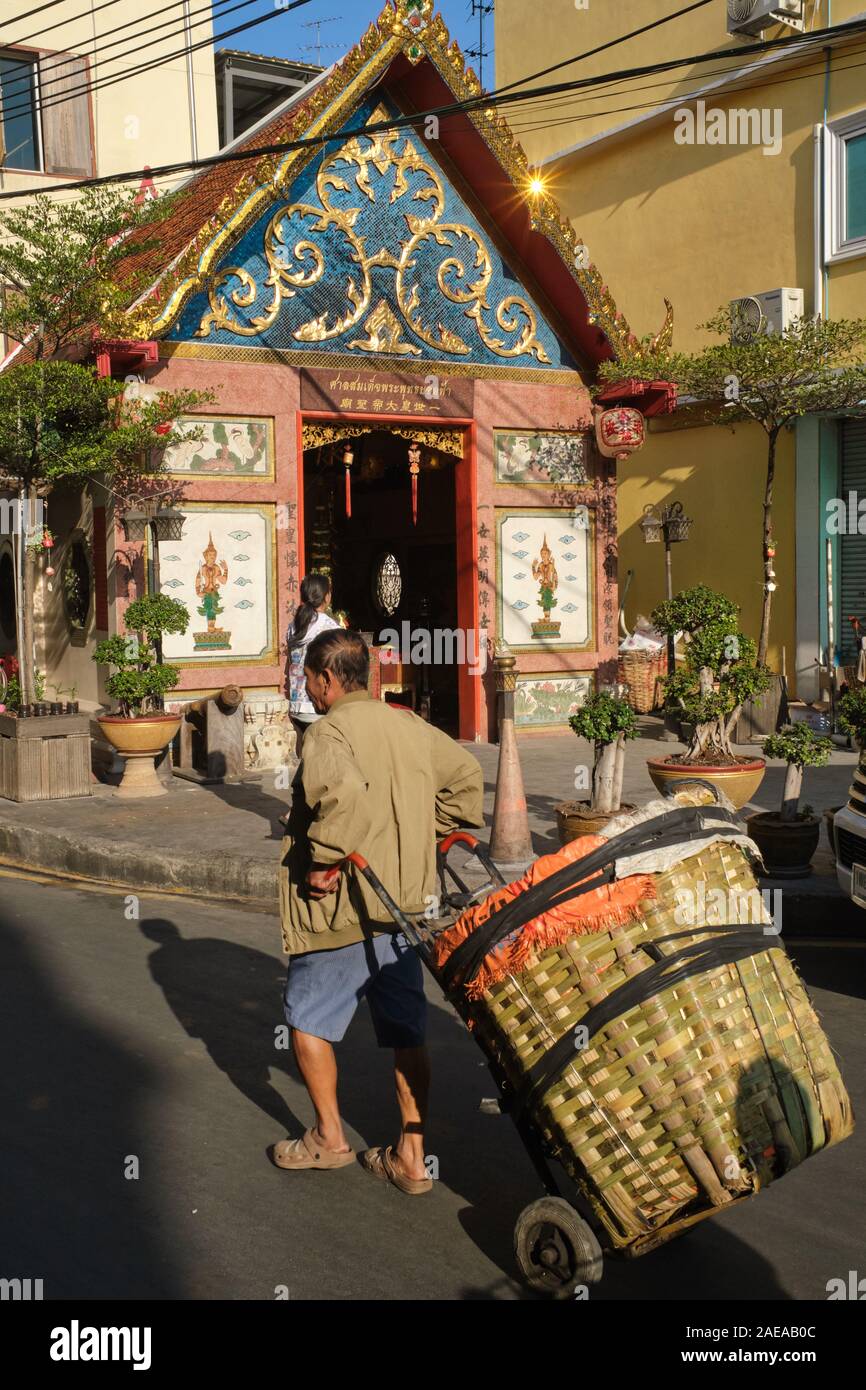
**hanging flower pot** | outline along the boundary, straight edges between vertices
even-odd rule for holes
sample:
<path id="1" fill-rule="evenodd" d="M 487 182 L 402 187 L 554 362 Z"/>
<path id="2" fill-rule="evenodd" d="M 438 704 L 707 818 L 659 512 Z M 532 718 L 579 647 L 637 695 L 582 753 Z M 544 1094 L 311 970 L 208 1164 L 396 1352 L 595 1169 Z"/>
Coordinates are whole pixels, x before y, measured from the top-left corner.
<path id="1" fill-rule="evenodd" d="M 595 416 L 597 445 L 602 456 L 608 458 L 625 459 L 642 447 L 645 442 L 645 420 L 640 411 L 632 407 L 620 406 L 602 410 L 596 407 Z"/>

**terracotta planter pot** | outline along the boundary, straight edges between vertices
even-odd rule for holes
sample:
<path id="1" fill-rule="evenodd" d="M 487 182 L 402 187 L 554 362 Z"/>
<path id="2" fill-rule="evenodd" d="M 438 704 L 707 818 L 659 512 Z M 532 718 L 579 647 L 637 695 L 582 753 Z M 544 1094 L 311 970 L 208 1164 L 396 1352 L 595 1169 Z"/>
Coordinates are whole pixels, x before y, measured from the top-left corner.
<path id="1" fill-rule="evenodd" d="M 130 720 L 119 716 L 101 716 L 97 721 L 105 737 L 126 759 L 123 777 L 116 794 L 125 797 L 152 797 L 166 794 L 166 789 L 156 776 L 155 761 L 177 734 L 181 723 L 180 715 L 158 714 Z"/>
<path id="2" fill-rule="evenodd" d="M 631 812 L 636 808 L 632 805 L 623 803 L 616 812 L 602 813 L 593 810 L 590 802 L 564 802 L 554 807 L 561 847 L 584 835 L 599 834 L 614 817 Z"/>
<path id="3" fill-rule="evenodd" d="M 678 782 L 699 778 L 710 783 L 729 798 L 736 810 L 752 799 L 764 776 L 766 764 L 764 759 L 745 760 L 735 765 L 727 766 L 675 763 L 660 759 L 651 759 L 646 763 L 650 777 L 657 789 L 664 794 L 672 794 Z"/>
<path id="4" fill-rule="evenodd" d="M 783 821 L 779 812 L 762 812 L 749 817 L 747 821 L 749 833 L 760 849 L 768 874 L 774 877 L 789 878 L 807 877 L 811 873 L 811 860 L 818 846 L 820 834 L 820 819 L 815 817 L 787 822 Z"/>

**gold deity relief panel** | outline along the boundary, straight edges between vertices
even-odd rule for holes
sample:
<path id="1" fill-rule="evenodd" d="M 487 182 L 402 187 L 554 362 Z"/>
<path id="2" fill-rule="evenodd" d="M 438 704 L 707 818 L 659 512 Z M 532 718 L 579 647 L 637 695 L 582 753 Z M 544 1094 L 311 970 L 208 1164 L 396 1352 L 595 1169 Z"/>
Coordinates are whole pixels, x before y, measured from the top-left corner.
<path id="1" fill-rule="evenodd" d="M 435 355 L 444 359 L 517 360 L 544 366 L 574 366 L 527 296 L 512 292 L 515 282 L 478 229 L 470 224 L 425 150 L 407 132 L 375 131 L 368 136 L 352 136 L 337 151 L 323 159 L 315 175 L 315 200 L 293 202 L 276 210 L 253 241 L 242 239 L 239 262 L 216 273 L 207 289 L 208 307 L 193 330 L 197 339 L 267 338 L 273 347 L 339 343 L 339 350 L 415 359 Z M 370 111 L 369 122 L 385 121 L 390 113 L 381 105 Z"/>

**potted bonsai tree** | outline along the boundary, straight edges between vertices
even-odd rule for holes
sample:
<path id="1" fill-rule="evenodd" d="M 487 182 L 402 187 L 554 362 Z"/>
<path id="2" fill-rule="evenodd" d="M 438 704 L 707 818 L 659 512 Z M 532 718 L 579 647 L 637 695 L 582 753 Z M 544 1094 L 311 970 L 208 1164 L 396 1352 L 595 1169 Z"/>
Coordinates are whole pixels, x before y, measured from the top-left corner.
<path id="1" fill-rule="evenodd" d="M 184 634 L 187 630 L 189 614 L 185 604 L 158 593 L 144 596 L 130 604 L 124 616 L 127 635 L 119 634 L 99 642 L 92 657 L 99 664 L 116 668 L 106 681 L 107 692 L 121 706 L 118 714 L 100 716 L 97 721 L 106 738 L 126 759 L 124 775 L 118 791 L 123 796 L 157 796 L 165 792 L 156 775 L 155 760 L 175 737 L 180 727 L 180 716 L 164 713 L 164 696 L 178 683 L 179 667 L 162 663 L 158 656 L 157 643 L 164 633 Z"/>
<path id="2" fill-rule="evenodd" d="M 648 770 L 654 785 L 664 793 L 674 781 L 697 776 L 710 782 L 727 795 L 737 810 L 751 799 L 763 779 L 766 764 L 762 758 L 737 756 L 730 743 L 743 701 L 766 690 L 772 674 L 756 660 L 756 643 L 738 629 L 739 609 L 730 599 L 702 584 L 683 591 L 660 604 L 651 614 L 655 628 L 669 636 L 684 635 L 685 660 L 677 671 L 664 679 L 666 708 L 678 713 L 693 727 L 687 752 L 664 759 L 648 759 Z"/>
<path id="3" fill-rule="evenodd" d="M 788 765 L 779 811 L 757 813 L 748 818 L 749 832 L 761 851 L 767 871 L 775 877 L 806 877 L 811 871 L 811 861 L 818 844 L 820 833 L 820 820 L 807 806 L 801 811 L 799 807 L 805 766 L 826 766 L 833 748 L 830 737 L 816 733 L 806 722 L 786 726 L 776 734 L 768 736 L 762 744 L 765 756 L 784 759 Z"/>
<path id="4" fill-rule="evenodd" d="M 621 805 L 626 740 L 637 737 L 635 714 L 626 701 L 604 691 L 590 697 L 579 711 L 570 717 L 569 724 L 574 733 L 592 743 L 594 748 L 590 801 L 560 803 L 555 808 L 560 840 L 562 846 L 582 835 L 598 833 L 615 815 L 634 807 Z"/>

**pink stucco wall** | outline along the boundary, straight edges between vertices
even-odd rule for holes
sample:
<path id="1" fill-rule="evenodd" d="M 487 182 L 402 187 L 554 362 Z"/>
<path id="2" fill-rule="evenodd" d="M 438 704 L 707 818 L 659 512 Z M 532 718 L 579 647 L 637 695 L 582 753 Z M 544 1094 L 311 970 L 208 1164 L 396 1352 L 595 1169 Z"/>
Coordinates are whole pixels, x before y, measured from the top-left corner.
<path id="1" fill-rule="evenodd" d="M 569 385 L 539 385 L 497 380 L 479 380 L 475 387 L 474 430 L 466 431 L 476 448 L 468 448 L 466 469 L 475 468 L 477 514 L 474 520 L 474 559 L 483 576 L 478 593 L 489 592 L 486 606 L 469 605 L 490 618 L 489 634 L 496 631 L 496 599 L 495 522 L 498 508 L 560 506 L 565 510 L 576 502 L 595 503 L 592 488 L 568 496 L 552 488 L 494 483 L 493 430 L 591 428 L 590 400 L 583 389 Z M 273 505 L 298 503 L 298 434 L 300 415 L 300 378 L 296 368 L 281 364 L 225 362 L 173 357 L 147 372 L 147 382 L 166 389 L 211 387 L 217 401 L 205 409 L 216 414 L 270 416 L 274 421 L 276 456 L 275 481 L 204 479 L 187 483 L 184 496 L 190 502 L 260 502 Z M 615 543 L 615 535 L 596 525 L 596 640 L 592 650 L 518 654 L 520 672 L 592 672 L 601 666 L 606 679 L 612 675 L 616 652 L 616 579 L 605 577 L 605 547 Z M 283 688 L 283 665 L 220 667 L 217 663 L 183 669 L 179 690 L 217 689 L 230 681 L 245 686 Z M 286 528 L 276 530 L 277 556 L 278 639 L 281 644 L 297 599 L 299 541 L 297 519 L 293 514 Z M 476 733 L 485 738 L 493 733 L 495 694 L 492 670 L 482 679 Z M 118 568 L 117 618 L 125 608 L 127 570 Z M 605 461 L 596 459 L 601 478 L 611 477 Z M 473 583 L 470 565 L 461 572 L 461 584 Z M 137 584 L 143 582 L 139 563 L 133 566 Z M 487 560 L 478 557 L 479 546 L 487 544 Z M 478 529 L 484 524 L 491 536 L 479 538 Z M 119 532 L 115 543 L 129 552 Z M 604 633 L 604 602 L 609 605 Z"/>

